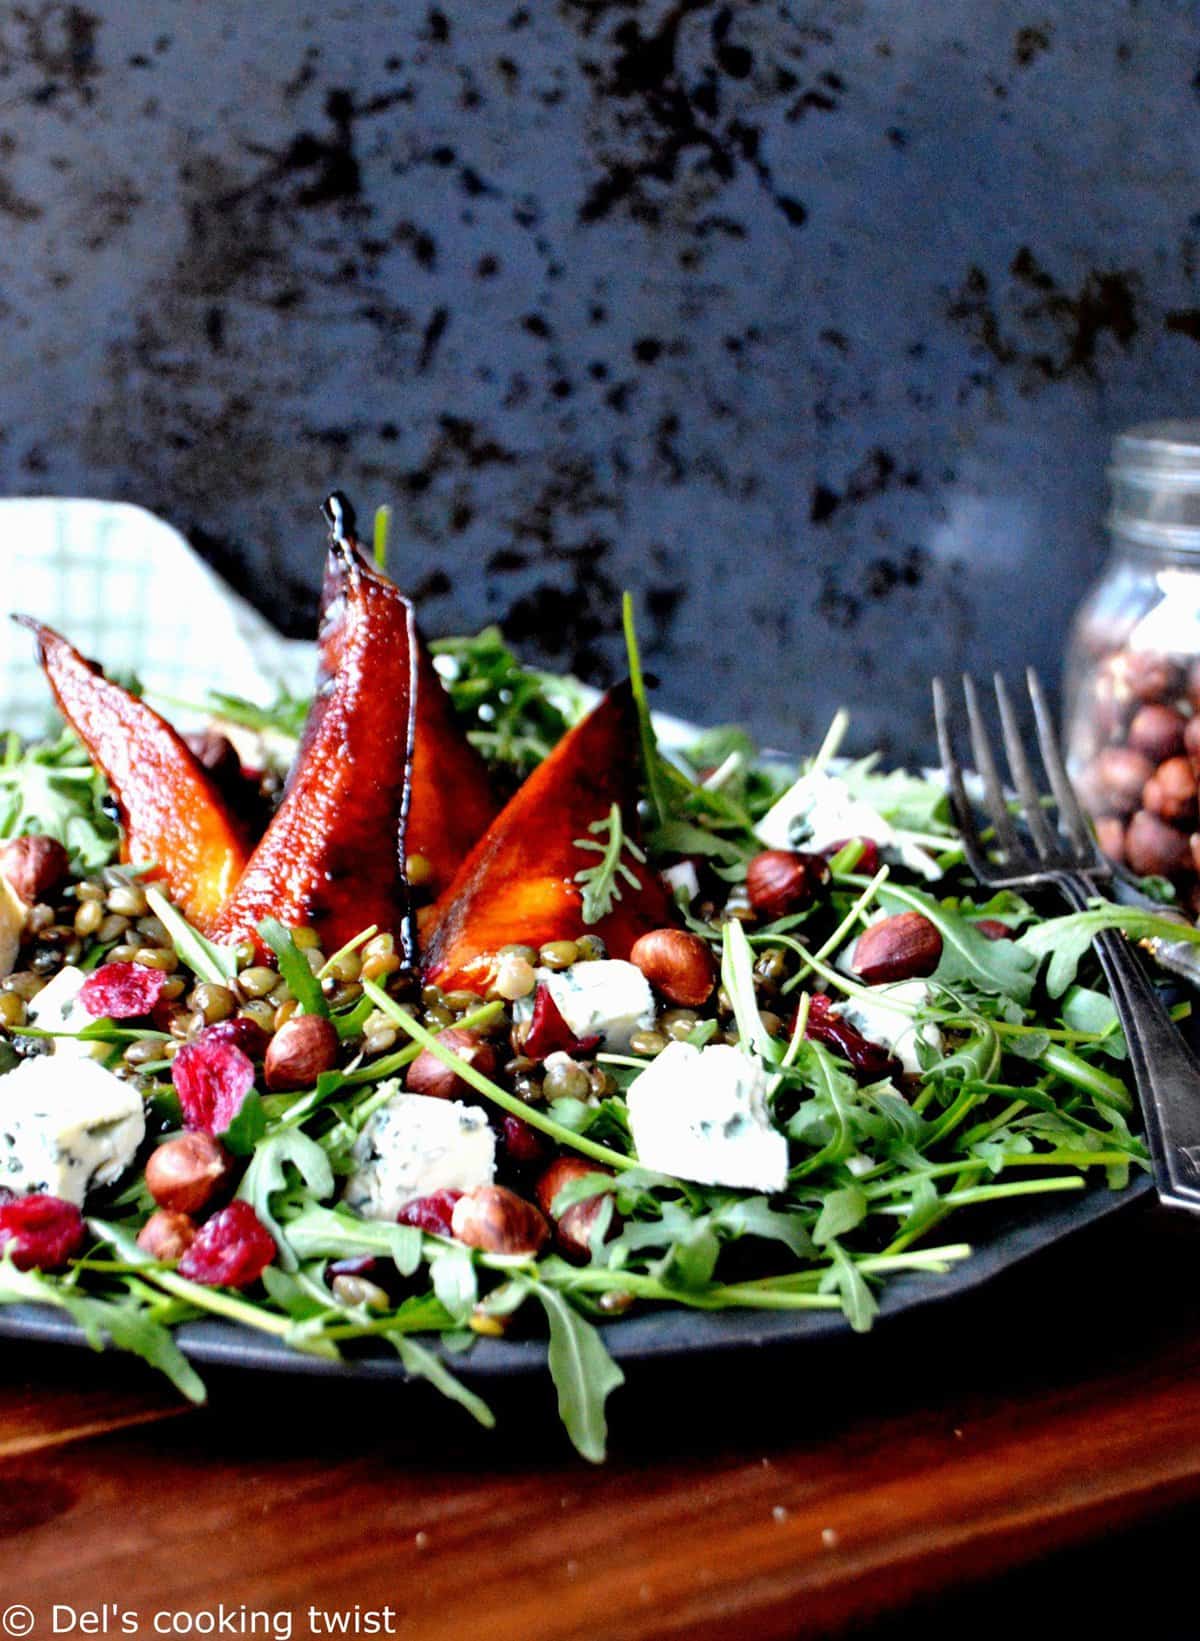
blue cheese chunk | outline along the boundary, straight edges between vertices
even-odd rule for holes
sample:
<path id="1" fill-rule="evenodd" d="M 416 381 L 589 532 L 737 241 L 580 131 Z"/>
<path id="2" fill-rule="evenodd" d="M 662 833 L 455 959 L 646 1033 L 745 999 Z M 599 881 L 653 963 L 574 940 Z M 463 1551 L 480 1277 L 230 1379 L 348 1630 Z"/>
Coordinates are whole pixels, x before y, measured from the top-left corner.
<path id="1" fill-rule="evenodd" d="M 785 1188 L 788 1170 L 788 1150 L 785 1136 L 772 1126 L 767 1110 L 768 1074 L 761 1062 L 731 1045 L 715 1045 L 699 1048 L 678 1040 L 669 1044 L 634 1081 L 627 1093 L 628 1114 L 639 1161 L 646 1168 L 699 1183 L 775 1192 Z"/>
<path id="2" fill-rule="evenodd" d="M 142 1097 L 134 1085 L 118 1078 L 94 1061 L 37 1055 L 0 1079 L 0 1184 L 20 1194 L 45 1192 L 82 1207 L 90 1190 L 115 1183 L 130 1166 L 146 1134 Z"/>
<path id="3" fill-rule="evenodd" d="M 88 976 L 78 967 L 69 965 L 62 968 L 31 1002 L 27 1011 L 30 1021 L 42 1029 L 67 1033 L 77 1032 L 94 1023 L 94 1017 L 79 1003 L 79 993 Z M 101 1057 L 110 1052 L 111 1045 L 84 1041 L 68 1035 L 46 1039 L 52 1053 L 60 1057 L 80 1060 Z"/>
<path id="4" fill-rule="evenodd" d="M 555 1004 L 570 1030 L 577 1038 L 600 1037 L 605 1048 L 613 1052 L 625 1052 L 635 1031 L 653 1026 L 656 1016 L 655 1002 L 648 980 L 634 964 L 620 960 L 599 960 L 574 964 L 560 972 L 542 968 L 536 971 L 538 982 L 546 985 Z"/>
<path id="5" fill-rule="evenodd" d="M 495 1169 L 495 1138 L 483 1108 L 417 1094 L 397 1093 L 369 1119 L 353 1150 L 355 1169 L 347 1182 L 343 1197 L 348 1206 L 366 1218 L 395 1221 L 401 1209 L 410 1201 L 444 1188 L 466 1191 L 493 1181 Z"/>
<path id="6" fill-rule="evenodd" d="M 868 838 L 911 869 L 931 880 L 942 876 L 938 865 L 926 851 L 907 839 L 868 803 L 855 796 L 845 781 L 823 770 L 802 775 L 776 802 L 758 824 L 757 835 L 766 847 L 778 849 L 802 848 L 813 853 L 827 852 L 833 845 L 857 838 Z"/>
<path id="7" fill-rule="evenodd" d="M 918 1027 L 912 1017 L 912 1011 L 929 1005 L 932 995 L 929 986 L 922 979 L 889 983 L 870 988 L 870 998 L 855 995 L 839 1002 L 836 1009 L 842 1018 L 869 1040 L 888 1050 L 900 1063 L 905 1073 L 916 1075 L 922 1071 L 918 1048 L 918 1039 L 939 1053 L 944 1045 L 942 1035 L 936 1024 L 931 1022 Z M 889 1000 L 900 1007 L 889 1006 Z"/>

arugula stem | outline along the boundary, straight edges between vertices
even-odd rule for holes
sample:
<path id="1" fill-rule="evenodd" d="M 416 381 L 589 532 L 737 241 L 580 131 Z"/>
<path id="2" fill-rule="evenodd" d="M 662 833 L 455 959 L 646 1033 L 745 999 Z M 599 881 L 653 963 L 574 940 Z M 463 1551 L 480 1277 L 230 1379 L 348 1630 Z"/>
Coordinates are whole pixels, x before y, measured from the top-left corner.
<path id="1" fill-rule="evenodd" d="M 1047 1180 L 1033 1180 L 982 1186 L 972 1186 L 949 1192 L 939 1200 L 944 1211 L 982 1202 L 1026 1195 L 1044 1194 L 1060 1190 L 1073 1191 L 1084 1189 L 1086 1181 L 1080 1176 L 1057 1176 Z M 884 1214 L 903 1216 L 912 1212 L 912 1202 L 904 1204 L 882 1205 L 875 1211 Z M 929 1228 L 927 1223 L 921 1230 Z"/>
<path id="2" fill-rule="evenodd" d="M 1041 1062 L 1064 1080 L 1088 1094 L 1099 1104 L 1112 1106 L 1127 1116 L 1134 1110 L 1134 1102 L 1123 1082 L 1089 1063 L 1081 1057 L 1056 1044 L 1051 1044 L 1041 1057 Z"/>
<path id="3" fill-rule="evenodd" d="M 468 1084 L 497 1106 L 554 1138 L 561 1144 L 617 1170 L 626 1170 L 638 1166 L 635 1159 L 576 1133 L 497 1085 L 456 1054 L 422 1026 L 373 981 L 365 980 L 362 987 L 382 1012 L 421 1046 L 431 1052 Z"/>
<path id="4" fill-rule="evenodd" d="M 636 631 L 632 593 L 625 591 L 622 602 L 622 616 L 631 682 L 637 712 L 648 803 L 655 824 L 660 825 L 666 820 L 668 811 L 662 784 L 663 778 L 662 764 L 649 706 Z"/>
<path id="5" fill-rule="evenodd" d="M 823 961 L 842 944 L 890 874 L 890 868 L 885 864 L 875 875 L 858 896 L 841 922 L 816 953 L 815 958 L 817 962 Z M 805 955 L 798 971 L 786 981 L 782 989 L 785 994 L 789 993 L 804 980 L 814 965 L 810 957 Z"/>

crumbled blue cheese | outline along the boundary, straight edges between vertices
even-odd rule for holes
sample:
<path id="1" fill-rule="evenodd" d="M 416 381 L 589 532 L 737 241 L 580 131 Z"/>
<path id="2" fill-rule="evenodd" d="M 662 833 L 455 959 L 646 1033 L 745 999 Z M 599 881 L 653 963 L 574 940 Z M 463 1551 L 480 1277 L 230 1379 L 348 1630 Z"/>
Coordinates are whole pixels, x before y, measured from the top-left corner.
<path id="1" fill-rule="evenodd" d="M 571 1032 L 580 1039 L 599 1035 L 605 1048 L 613 1052 L 625 1052 L 635 1031 L 653 1027 L 657 1013 L 651 987 L 639 968 L 627 961 L 605 959 L 575 964 L 558 972 L 541 967 L 535 972 L 538 982 L 546 985 L 555 1004 Z"/>
<path id="2" fill-rule="evenodd" d="M 34 1024 L 46 1030 L 69 1033 L 77 1032 L 94 1023 L 94 1017 L 79 1003 L 79 993 L 88 976 L 78 967 L 68 965 L 61 969 L 28 1005 L 28 1018 Z M 78 1040 L 72 1036 L 45 1039 L 51 1051 L 60 1057 L 81 1060 L 101 1057 L 109 1053 L 112 1045 Z"/>
<path id="3" fill-rule="evenodd" d="M 134 1084 L 121 1080 L 94 1061 L 39 1056 L 28 1059 L 0 1080 L 0 1183 L 19 1194 L 45 1192 L 82 1207 L 89 1190 L 115 1183 L 132 1162 L 146 1134 L 142 1097 Z"/>
<path id="4" fill-rule="evenodd" d="M 401 1209 L 410 1201 L 442 1189 L 468 1190 L 493 1181 L 495 1169 L 495 1137 L 483 1108 L 417 1094 L 397 1093 L 369 1119 L 353 1150 L 355 1169 L 345 1185 L 344 1200 L 350 1208 L 367 1218 L 395 1221 Z"/>
<path id="5" fill-rule="evenodd" d="M 701 1183 L 775 1192 L 785 1188 L 788 1170 L 788 1150 L 785 1136 L 772 1126 L 767 1110 L 768 1074 L 761 1062 L 732 1045 L 710 1045 L 701 1049 L 680 1040 L 670 1043 L 635 1080 L 627 1092 L 627 1108 L 638 1159 L 645 1168 Z"/>
<path id="6" fill-rule="evenodd" d="M 929 987 L 922 979 L 883 984 L 869 988 L 871 999 L 856 995 L 839 1001 L 837 1009 L 842 1018 L 869 1040 L 888 1050 L 899 1061 L 905 1073 L 916 1075 L 922 1071 L 918 1050 L 918 1038 L 940 1054 L 943 1046 L 942 1034 L 936 1024 L 930 1022 L 918 1027 L 912 1017 L 912 1010 L 928 1006 L 932 995 Z M 904 1008 L 889 1007 L 886 1001 L 875 1001 L 876 998 L 893 1000 Z"/>
<path id="7" fill-rule="evenodd" d="M 855 838 L 868 838 L 913 870 L 931 880 L 942 876 L 937 864 L 925 850 L 908 840 L 869 804 L 855 796 L 845 781 L 822 770 L 803 775 L 784 793 L 758 823 L 757 835 L 767 848 L 801 848 L 819 854 L 832 846 Z"/>
<path id="8" fill-rule="evenodd" d="M 0 874 L 0 979 L 6 978 L 13 972 L 17 958 L 26 915 L 25 904 L 16 893 L 7 878 Z"/>

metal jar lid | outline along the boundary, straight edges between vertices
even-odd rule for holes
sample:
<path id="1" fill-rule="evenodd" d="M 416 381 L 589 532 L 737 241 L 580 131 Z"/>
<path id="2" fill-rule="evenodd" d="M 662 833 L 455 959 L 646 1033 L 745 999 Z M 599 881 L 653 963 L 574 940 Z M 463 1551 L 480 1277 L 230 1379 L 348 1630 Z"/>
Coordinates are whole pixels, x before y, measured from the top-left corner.
<path id="1" fill-rule="evenodd" d="M 1167 420 L 1139 425 L 1121 434 L 1114 440 L 1113 461 L 1108 473 L 1112 489 L 1112 504 L 1107 523 L 1116 535 L 1142 545 L 1171 552 L 1200 553 L 1200 419 L 1194 420 Z"/>

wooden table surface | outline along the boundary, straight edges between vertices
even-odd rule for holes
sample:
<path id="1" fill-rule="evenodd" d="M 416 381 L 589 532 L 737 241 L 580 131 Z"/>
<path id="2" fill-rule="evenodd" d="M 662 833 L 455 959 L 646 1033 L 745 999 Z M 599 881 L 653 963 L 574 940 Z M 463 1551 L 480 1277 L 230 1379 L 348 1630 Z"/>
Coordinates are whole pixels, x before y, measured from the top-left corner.
<path id="1" fill-rule="evenodd" d="M 135 1362 L 5 1343 L 0 1367 L 0 1634 L 13 1602 L 32 1610 L 38 1633 L 156 1634 L 202 1631 L 225 1614 L 225 1633 L 295 1635 L 369 1632 L 428 1638 L 764 1637 L 831 1634 L 988 1575 L 1200 1496 L 1200 1224 L 1137 1207 L 967 1299 L 882 1328 L 870 1338 L 704 1366 L 637 1371 L 613 1402 L 613 1456 L 603 1469 L 578 1462 L 556 1436 L 550 1393 L 539 1384 L 497 1404 L 502 1430 L 489 1437 L 417 1386 L 364 1391 L 328 1383 L 232 1377 L 216 1382 L 206 1410 L 185 1410 Z"/>

